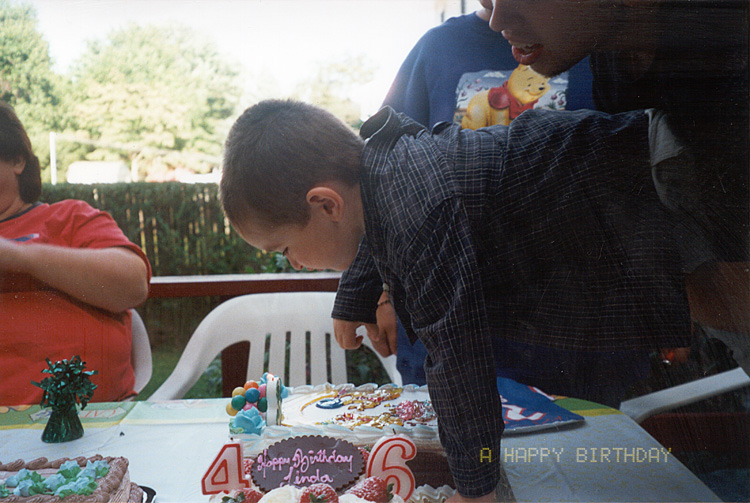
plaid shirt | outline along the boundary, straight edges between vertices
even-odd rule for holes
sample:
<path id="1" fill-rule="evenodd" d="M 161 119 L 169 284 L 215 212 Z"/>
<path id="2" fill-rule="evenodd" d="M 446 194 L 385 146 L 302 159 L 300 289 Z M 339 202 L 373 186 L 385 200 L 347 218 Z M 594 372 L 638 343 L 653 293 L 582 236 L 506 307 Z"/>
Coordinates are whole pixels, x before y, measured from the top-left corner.
<path id="1" fill-rule="evenodd" d="M 341 279 L 333 318 L 373 322 L 376 302 L 384 282 L 389 285 L 395 308 L 411 338 L 418 337 L 427 348 L 426 374 L 431 398 L 439 419 L 440 434 L 459 493 L 473 498 L 491 492 L 498 480 L 503 423 L 495 379 L 492 338 L 503 338 L 565 350 L 598 351 L 685 346 L 691 330 L 684 286 L 667 216 L 661 208 L 651 182 L 646 115 L 639 111 L 613 116 L 586 111 L 570 112 L 526 111 L 510 125 L 471 131 L 444 123 L 430 133 L 406 117 L 386 107 L 363 125 L 361 133 L 367 140 L 363 155 L 361 187 L 366 230 L 357 259 Z"/>

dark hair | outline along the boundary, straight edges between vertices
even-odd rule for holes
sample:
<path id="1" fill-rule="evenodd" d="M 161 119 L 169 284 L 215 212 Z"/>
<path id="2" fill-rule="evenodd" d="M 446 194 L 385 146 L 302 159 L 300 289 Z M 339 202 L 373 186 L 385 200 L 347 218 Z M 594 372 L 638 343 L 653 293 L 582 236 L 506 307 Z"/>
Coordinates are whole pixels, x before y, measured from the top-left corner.
<path id="1" fill-rule="evenodd" d="M 32 203 L 37 201 L 41 195 L 42 184 L 39 160 L 33 152 L 30 140 L 24 127 L 11 106 L 4 102 L 0 101 L 0 159 L 6 162 L 15 162 L 21 159 L 25 162 L 25 168 L 18 178 L 20 196 L 25 203 Z"/>
<path id="2" fill-rule="evenodd" d="M 246 218 L 259 218 L 261 224 L 281 225 L 290 224 L 305 225 L 309 219 L 309 208 L 306 202 L 306 194 L 313 187 L 322 182 L 339 181 L 351 186 L 359 182 L 360 163 L 364 142 L 351 128 L 325 110 L 308 104 L 291 100 L 265 100 L 247 109 L 232 126 L 225 144 L 222 178 L 220 184 L 221 201 L 227 218 L 235 224 Z"/>

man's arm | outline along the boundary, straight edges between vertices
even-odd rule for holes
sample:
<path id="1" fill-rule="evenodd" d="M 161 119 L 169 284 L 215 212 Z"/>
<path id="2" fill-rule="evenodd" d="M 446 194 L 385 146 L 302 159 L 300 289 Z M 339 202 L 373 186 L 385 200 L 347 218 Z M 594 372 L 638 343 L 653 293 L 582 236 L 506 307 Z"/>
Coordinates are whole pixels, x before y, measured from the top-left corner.
<path id="1" fill-rule="evenodd" d="M 421 124 L 429 126 L 430 118 L 429 90 L 425 80 L 423 55 L 425 40 L 424 35 L 412 49 L 401 65 L 381 106 L 390 106 L 395 110 L 404 114 Z"/>

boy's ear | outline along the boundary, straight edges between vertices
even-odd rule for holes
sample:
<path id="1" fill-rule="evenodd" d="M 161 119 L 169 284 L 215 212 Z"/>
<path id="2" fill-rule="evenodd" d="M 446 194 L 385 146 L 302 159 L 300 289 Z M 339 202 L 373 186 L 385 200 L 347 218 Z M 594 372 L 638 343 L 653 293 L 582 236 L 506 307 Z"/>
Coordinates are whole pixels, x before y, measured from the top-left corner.
<path id="1" fill-rule="evenodd" d="M 344 207 L 344 199 L 340 193 L 332 188 L 325 186 L 316 186 L 308 191 L 306 199 L 312 211 L 318 210 L 323 212 L 328 218 L 335 222 L 342 219 Z"/>

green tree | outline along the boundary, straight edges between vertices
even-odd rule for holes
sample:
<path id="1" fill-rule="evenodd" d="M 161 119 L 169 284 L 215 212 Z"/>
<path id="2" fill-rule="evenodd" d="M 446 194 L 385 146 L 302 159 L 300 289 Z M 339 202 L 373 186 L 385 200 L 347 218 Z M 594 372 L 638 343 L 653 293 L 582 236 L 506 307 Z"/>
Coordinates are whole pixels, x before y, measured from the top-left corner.
<path id="1" fill-rule="evenodd" d="M 350 97 L 352 92 L 357 86 L 365 84 L 372 80 L 375 69 L 363 54 L 357 56 L 345 56 L 333 61 L 321 63 L 313 80 L 298 87 L 295 94 L 299 98 L 327 110 L 348 124 L 358 128 L 361 122 L 360 106 Z"/>
<path id="2" fill-rule="evenodd" d="M 52 111 L 61 103 L 57 91 L 58 79 L 52 71 L 47 42 L 37 30 L 38 22 L 35 9 L 29 4 L 20 4 L 6 0 L 0 0 L 0 98 L 15 108 L 18 115 L 29 129 L 39 129 L 55 125 L 60 118 Z"/>
<path id="3" fill-rule="evenodd" d="M 38 30 L 38 21 L 36 12 L 32 5 L 6 0 L 0 0 L 0 99 L 12 105 L 31 137 L 35 151 L 43 166 L 47 166 L 49 162 L 48 133 L 52 131 L 60 131 L 69 125 L 66 102 L 62 97 L 68 94 L 67 82 L 52 71 L 48 45 Z M 49 170 L 43 172 L 45 179 L 49 179 Z"/>
<path id="4" fill-rule="evenodd" d="M 216 165 L 228 126 L 227 122 L 234 112 L 240 96 L 239 75 L 237 67 L 220 55 L 213 42 L 188 27 L 130 26 L 114 31 L 104 40 L 93 41 L 74 66 L 73 73 L 74 94 L 77 98 L 73 111 L 79 126 L 78 135 L 109 145 L 120 145 L 119 150 L 96 148 L 87 157 L 91 159 L 110 158 L 114 155 L 137 157 L 140 166 L 154 166 L 187 167 L 199 172 L 206 172 Z"/>

